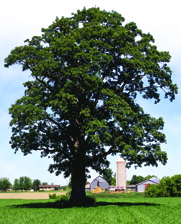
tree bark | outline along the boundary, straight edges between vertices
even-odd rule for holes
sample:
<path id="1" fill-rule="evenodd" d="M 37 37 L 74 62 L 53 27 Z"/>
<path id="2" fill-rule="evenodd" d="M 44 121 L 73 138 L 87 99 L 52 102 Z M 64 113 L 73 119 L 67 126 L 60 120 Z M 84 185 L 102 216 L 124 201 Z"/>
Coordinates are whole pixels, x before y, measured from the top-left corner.
<path id="1" fill-rule="evenodd" d="M 70 202 L 77 204 L 82 202 L 85 201 L 86 197 L 85 190 L 85 179 L 86 181 L 85 174 L 85 154 L 83 157 L 83 155 L 76 158 L 75 159 L 73 165 L 73 169 L 71 181 L 72 183 L 72 190 L 70 200 Z"/>

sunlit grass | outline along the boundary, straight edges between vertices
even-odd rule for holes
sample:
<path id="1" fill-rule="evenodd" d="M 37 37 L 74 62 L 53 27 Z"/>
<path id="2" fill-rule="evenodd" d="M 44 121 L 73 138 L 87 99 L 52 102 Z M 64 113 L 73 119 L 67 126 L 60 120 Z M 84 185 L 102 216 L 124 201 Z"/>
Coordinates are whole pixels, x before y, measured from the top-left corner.
<path id="1" fill-rule="evenodd" d="M 142 194 L 109 194 L 104 193 L 93 195 L 96 199 L 96 203 L 94 206 L 86 207 L 77 207 L 65 208 L 61 209 L 57 207 L 57 205 L 53 199 L 39 200 L 11 199 L 0 199 L 0 223 L 2 224 L 39 223 L 37 224 L 50 223 L 50 224 L 57 223 L 74 223 L 78 224 L 95 223 L 103 224 L 110 223 L 155 223 L 153 224 L 162 223 L 181 223 L 180 216 L 181 198 L 144 198 Z M 89 196 L 93 194 L 88 193 Z"/>

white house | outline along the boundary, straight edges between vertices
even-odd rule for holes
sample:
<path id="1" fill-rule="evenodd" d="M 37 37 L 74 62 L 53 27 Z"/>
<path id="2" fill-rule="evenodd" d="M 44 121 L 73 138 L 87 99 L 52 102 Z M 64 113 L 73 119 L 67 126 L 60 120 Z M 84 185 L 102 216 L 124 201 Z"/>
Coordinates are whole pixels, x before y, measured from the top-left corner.
<path id="1" fill-rule="evenodd" d="M 136 187 L 136 191 L 139 192 L 144 192 L 148 184 L 157 184 L 161 181 L 160 180 L 154 177 L 153 177 L 149 179 L 137 184 Z"/>

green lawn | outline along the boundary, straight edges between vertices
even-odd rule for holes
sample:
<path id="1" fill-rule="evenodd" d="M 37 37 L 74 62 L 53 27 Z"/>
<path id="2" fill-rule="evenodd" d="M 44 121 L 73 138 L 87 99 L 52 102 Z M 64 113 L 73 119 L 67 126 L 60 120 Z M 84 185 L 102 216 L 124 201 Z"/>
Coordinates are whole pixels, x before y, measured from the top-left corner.
<path id="1" fill-rule="evenodd" d="M 110 223 L 114 224 L 119 223 L 142 223 L 147 224 L 152 223 L 156 224 L 157 223 L 161 224 L 164 223 L 181 223 L 181 198 L 144 198 L 142 194 L 135 194 L 133 193 L 117 195 L 119 194 L 112 194 L 110 195 L 103 193 L 104 194 L 94 195 L 96 198 L 96 205 L 89 207 L 79 207 L 67 208 L 61 209 L 56 207 L 54 203 L 55 200 L 36 200 L 14 199 L 0 199 L 0 224 L 15 224 L 17 223 L 22 224 L 32 223 L 30 224 L 38 223 L 36 224 L 47 223 L 53 224 L 62 223 L 72 223 L 81 224 L 92 223 L 96 224 L 97 223 L 101 224 Z"/>

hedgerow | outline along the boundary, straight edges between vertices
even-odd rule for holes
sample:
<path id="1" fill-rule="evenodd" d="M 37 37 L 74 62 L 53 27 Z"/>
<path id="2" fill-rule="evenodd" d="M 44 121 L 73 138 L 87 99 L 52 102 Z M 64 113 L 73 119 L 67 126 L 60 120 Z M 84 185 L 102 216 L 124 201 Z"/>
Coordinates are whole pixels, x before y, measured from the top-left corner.
<path id="1" fill-rule="evenodd" d="M 179 174 L 180 175 L 175 175 L 171 177 L 168 177 L 168 176 L 161 179 L 160 183 L 156 185 L 152 184 L 148 184 L 146 189 L 145 192 L 145 197 L 181 197 L 181 175 Z"/>

